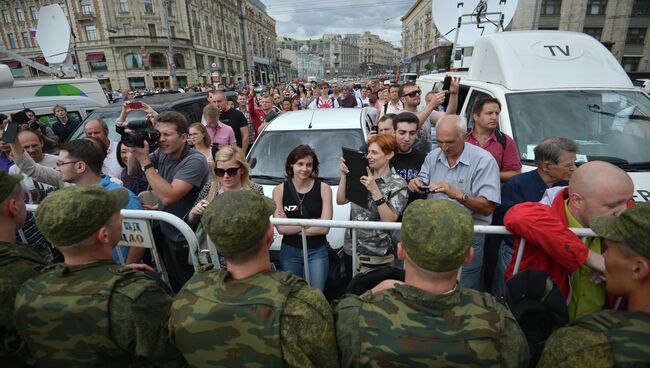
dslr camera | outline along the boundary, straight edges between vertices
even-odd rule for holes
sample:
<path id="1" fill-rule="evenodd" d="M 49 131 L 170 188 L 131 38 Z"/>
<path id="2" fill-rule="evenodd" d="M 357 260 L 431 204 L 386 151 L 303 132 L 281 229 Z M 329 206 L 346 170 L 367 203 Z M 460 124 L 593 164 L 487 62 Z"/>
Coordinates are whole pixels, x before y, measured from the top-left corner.
<path id="1" fill-rule="evenodd" d="M 152 128 L 146 120 L 138 120 L 136 121 L 130 121 L 128 124 L 129 129 L 133 130 L 133 132 L 123 134 L 121 140 L 122 144 L 127 147 L 137 147 L 141 148 L 144 147 L 144 141 L 148 142 L 149 146 L 152 151 L 157 147 L 160 137 L 160 133 L 156 130 Z"/>

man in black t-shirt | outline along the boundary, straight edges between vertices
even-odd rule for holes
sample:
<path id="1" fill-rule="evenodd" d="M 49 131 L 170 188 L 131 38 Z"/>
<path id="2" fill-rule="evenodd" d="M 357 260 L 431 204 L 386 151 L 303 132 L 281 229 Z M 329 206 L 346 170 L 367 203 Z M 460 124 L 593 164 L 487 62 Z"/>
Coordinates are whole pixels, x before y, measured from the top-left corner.
<path id="1" fill-rule="evenodd" d="M 233 129 L 238 146 L 241 147 L 244 152 L 246 152 L 249 144 L 248 126 L 248 122 L 244 114 L 240 111 L 230 107 L 227 99 L 223 91 L 219 90 L 213 90 L 209 92 L 208 100 L 216 107 L 220 109 L 221 113 L 219 118 L 220 122 L 229 126 Z"/>
<path id="2" fill-rule="evenodd" d="M 398 174 L 408 182 L 417 176 L 426 157 L 426 153 L 420 151 L 413 147 L 417 139 L 417 134 L 419 122 L 418 116 L 409 112 L 403 112 L 393 116 L 393 124 L 396 140 L 398 144 L 398 153 L 395 157 L 393 167 Z M 416 199 L 422 198 L 426 198 L 426 195 L 422 196 L 418 194 L 409 191 L 409 203 Z"/>

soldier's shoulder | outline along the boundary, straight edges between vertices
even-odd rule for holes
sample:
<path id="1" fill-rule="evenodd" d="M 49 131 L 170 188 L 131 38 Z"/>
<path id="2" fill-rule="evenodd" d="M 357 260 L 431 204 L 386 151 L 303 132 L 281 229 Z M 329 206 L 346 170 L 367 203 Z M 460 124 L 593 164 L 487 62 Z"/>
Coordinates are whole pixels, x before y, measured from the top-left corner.
<path id="1" fill-rule="evenodd" d="M 601 362 L 608 362 L 613 353 L 607 337 L 605 333 L 586 328 L 584 325 L 579 324 L 565 327 L 559 329 L 553 333 L 546 343 L 539 366 L 544 367 L 571 366 L 602 366 Z"/>
<path id="2" fill-rule="evenodd" d="M 121 277 L 114 286 L 114 293 L 122 295 L 130 300 L 135 301 L 142 297 L 145 292 L 159 293 L 161 295 L 165 295 L 167 294 L 158 282 L 151 277 L 140 271 L 129 269 L 121 269 L 116 271 Z"/>
<path id="3" fill-rule="evenodd" d="M 0 266 L 4 267 L 10 264 L 15 263 L 28 266 L 35 266 L 39 268 L 44 267 L 46 263 L 40 254 L 35 250 L 26 245 L 13 243 L 0 242 Z"/>
<path id="4" fill-rule="evenodd" d="M 331 307 L 322 293 L 318 290 L 310 287 L 305 283 L 296 285 L 288 296 L 286 310 L 294 312 L 303 312 L 306 314 L 318 315 L 321 317 L 331 316 Z"/>

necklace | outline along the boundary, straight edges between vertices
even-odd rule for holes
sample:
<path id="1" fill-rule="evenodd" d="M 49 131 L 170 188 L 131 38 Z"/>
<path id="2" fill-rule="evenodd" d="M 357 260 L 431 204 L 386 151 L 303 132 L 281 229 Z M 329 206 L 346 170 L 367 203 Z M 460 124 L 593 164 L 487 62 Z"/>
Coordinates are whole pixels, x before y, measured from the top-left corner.
<path id="1" fill-rule="evenodd" d="M 302 204 L 305 198 L 307 193 L 302 194 L 302 198 L 300 194 L 301 193 L 296 192 L 298 199 L 299 203 L 300 215 L 303 216 L 303 208 Z"/>

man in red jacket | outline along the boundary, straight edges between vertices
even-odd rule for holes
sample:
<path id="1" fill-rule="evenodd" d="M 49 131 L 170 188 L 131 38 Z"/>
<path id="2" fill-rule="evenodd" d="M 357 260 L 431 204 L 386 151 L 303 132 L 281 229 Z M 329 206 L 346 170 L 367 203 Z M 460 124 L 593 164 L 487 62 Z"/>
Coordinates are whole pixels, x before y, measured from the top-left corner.
<path id="1" fill-rule="evenodd" d="M 253 126 L 255 129 L 255 137 L 257 137 L 268 123 L 269 122 L 265 122 L 265 117 L 273 112 L 274 112 L 273 103 L 273 97 L 265 94 L 258 98 L 259 102 L 260 108 L 256 108 L 254 102 L 256 95 L 254 89 L 254 85 L 251 84 L 249 87 L 249 93 L 247 102 L 248 106 L 248 110 Z"/>
<path id="2" fill-rule="evenodd" d="M 574 172 L 567 188 L 555 188 L 547 190 L 548 203 L 526 202 L 514 206 L 505 214 L 504 225 L 516 235 L 515 252 L 505 274 L 506 281 L 512 276 L 521 238 L 526 240 L 520 271 L 527 269 L 543 270 L 551 276 L 567 299 L 570 319 L 574 319 L 584 314 L 599 311 L 606 307 L 607 296 L 601 281 L 604 270 L 603 250 L 600 238 L 594 237 L 579 238 L 567 228 L 589 228 L 592 217 L 614 215 L 626 208 L 633 195 L 634 185 L 628 174 L 614 165 L 599 160 L 582 165 Z"/>

